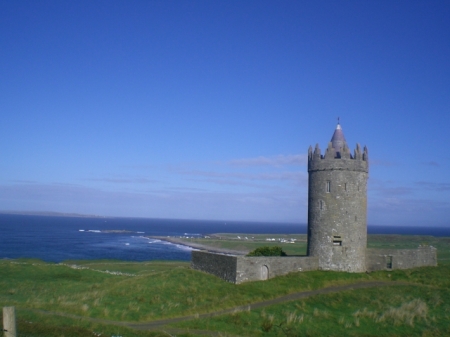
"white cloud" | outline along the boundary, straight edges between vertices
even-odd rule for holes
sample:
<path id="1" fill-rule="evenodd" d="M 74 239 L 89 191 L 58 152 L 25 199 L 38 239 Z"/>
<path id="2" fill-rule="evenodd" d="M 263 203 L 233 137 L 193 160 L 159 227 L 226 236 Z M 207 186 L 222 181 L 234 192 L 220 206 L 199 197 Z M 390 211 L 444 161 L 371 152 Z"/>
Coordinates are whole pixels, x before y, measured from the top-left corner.
<path id="1" fill-rule="evenodd" d="M 292 165 L 299 165 L 303 166 L 307 164 L 307 154 L 299 154 L 297 155 L 281 155 L 268 157 L 262 156 L 251 158 L 235 159 L 230 161 L 229 164 L 233 166 L 241 166 L 245 167 L 258 166 L 273 166 L 278 167 Z"/>
<path id="2" fill-rule="evenodd" d="M 0 201 L 3 210 L 24 211 L 50 211 L 70 213 L 122 216 L 199 219 L 267 221 L 292 222 L 306 222 L 306 209 L 304 205 L 306 198 L 299 193 L 285 191 L 253 193 L 247 192 L 182 191 L 164 190 L 140 192 L 108 191 L 76 185 L 52 184 L 18 184 L 14 185 L 0 185 Z"/>
<path id="3" fill-rule="evenodd" d="M 145 184 L 157 182 L 158 181 L 150 179 L 144 178 L 92 178 L 90 179 L 85 179 L 88 181 L 99 182 L 103 182 L 115 184 Z"/>
<path id="4" fill-rule="evenodd" d="M 444 201 L 439 201 L 423 198 L 418 199 L 390 197 L 391 198 L 379 198 L 373 199 L 369 198 L 370 201 L 368 209 L 368 223 L 373 224 L 401 225 L 434 226 L 446 226 L 450 225 L 448 220 L 450 217 L 450 202 Z"/>
<path id="5" fill-rule="evenodd" d="M 243 180 L 279 181 L 285 180 L 296 181 L 307 181 L 307 173 L 303 172 L 279 172 L 257 173 L 230 172 L 200 171 L 202 170 L 186 170 L 184 171 L 177 171 L 180 173 L 186 175 L 209 178 L 224 178 L 228 179 L 231 178 Z"/>
<path id="6" fill-rule="evenodd" d="M 441 192 L 450 191 L 450 183 L 438 183 L 430 182 L 420 181 L 415 184 L 420 188 L 425 188 L 429 190 Z"/>
<path id="7" fill-rule="evenodd" d="M 440 164 L 435 161 L 431 161 L 427 162 L 423 162 L 420 164 L 433 167 L 440 167 Z"/>

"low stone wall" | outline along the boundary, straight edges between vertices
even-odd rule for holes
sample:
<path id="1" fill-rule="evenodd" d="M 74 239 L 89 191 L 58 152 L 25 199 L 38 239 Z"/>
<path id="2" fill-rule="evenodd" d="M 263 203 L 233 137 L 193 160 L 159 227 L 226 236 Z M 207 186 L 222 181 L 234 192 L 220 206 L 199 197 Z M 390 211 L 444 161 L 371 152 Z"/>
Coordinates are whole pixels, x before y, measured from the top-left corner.
<path id="1" fill-rule="evenodd" d="M 265 257 L 254 257 L 227 255 L 202 251 L 192 251 L 191 268 L 212 274 L 229 282 L 237 284 L 250 281 L 266 280 L 278 276 L 287 274 L 291 272 L 319 270 L 319 257 L 305 256 Z M 366 254 L 366 261 L 367 271 L 406 269 L 427 266 L 437 266 L 437 250 L 433 247 L 426 246 L 415 249 L 367 249 Z"/>
<path id="2" fill-rule="evenodd" d="M 318 257 L 297 256 L 279 257 L 255 257 L 235 256 L 212 253 L 204 251 L 192 251 L 191 268 L 203 271 L 217 276 L 229 282 L 237 284 L 250 281 L 264 280 L 297 271 L 318 270 Z"/>
<path id="3" fill-rule="evenodd" d="M 437 266 L 437 252 L 436 248 L 428 246 L 420 247 L 416 249 L 367 249 L 366 254 L 367 271 L 385 270 L 406 269 L 427 266 Z"/>
<path id="4" fill-rule="evenodd" d="M 229 282 L 236 283 L 236 278 L 237 256 L 226 255 L 222 254 L 211 253 L 206 251 L 191 251 L 191 268 L 203 271 L 212 274 Z"/>
<path id="5" fill-rule="evenodd" d="M 265 280 L 278 276 L 287 274 L 291 272 L 317 270 L 319 262 L 317 257 L 299 256 L 271 257 L 247 257 L 243 256 L 237 258 L 237 263 L 236 282 L 237 284 L 250 281 Z"/>

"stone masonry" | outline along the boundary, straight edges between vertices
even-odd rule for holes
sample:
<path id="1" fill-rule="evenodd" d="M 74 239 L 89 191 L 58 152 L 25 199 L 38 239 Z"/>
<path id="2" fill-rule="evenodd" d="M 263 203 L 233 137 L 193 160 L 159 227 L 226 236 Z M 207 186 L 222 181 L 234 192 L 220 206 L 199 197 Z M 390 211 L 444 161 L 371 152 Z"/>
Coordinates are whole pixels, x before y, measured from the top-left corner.
<path id="1" fill-rule="evenodd" d="M 367 192 L 368 166 L 368 152 L 366 146 L 362 152 L 358 144 L 352 157 L 339 123 L 323 157 L 318 144 L 313 152 L 310 146 L 308 153 L 308 171 L 309 175 L 308 194 L 308 256 L 319 256 L 319 268 L 325 270 L 333 270 L 353 272 L 362 272 L 366 271 L 365 254 L 367 243 Z"/>
<path id="2" fill-rule="evenodd" d="M 281 257 L 255 257 L 237 256 L 213 253 L 204 251 L 192 251 L 192 258 L 191 267 L 217 276 L 229 282 L 237 284 L 250 281 L 266 280 L 273 277 L 283 275 L 295 271 L 309 271 L 318 269 L 318 257 L 295 256 Z"/>

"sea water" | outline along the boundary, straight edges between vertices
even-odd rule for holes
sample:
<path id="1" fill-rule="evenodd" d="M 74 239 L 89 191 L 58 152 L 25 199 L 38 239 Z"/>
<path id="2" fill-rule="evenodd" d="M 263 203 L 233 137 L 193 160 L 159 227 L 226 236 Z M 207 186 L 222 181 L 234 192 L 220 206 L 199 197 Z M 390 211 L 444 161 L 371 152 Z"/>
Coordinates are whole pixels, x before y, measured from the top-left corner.
<path id="1" fill-rule="evenodd" d="M 42 216 L 0 214 L 0 258 L 35 258 L 50 262 L 59 262 L 69 260 L 81 260 L 112 259 L 130 261 L 171 260 L 189 261 L 191 248 L 166 242 L 161 240 L 149 238 L 148 236 L 187 236 L 194 237 L 214 233 L 295 234 L 306 234 L 306 224 L 272 223 L 228 221 L 184 220 L 163 219 L 76 217 Z M 406 234 L 421 235 L 450 236 L 450 228 L 368 226 L 368 234 Z"/>

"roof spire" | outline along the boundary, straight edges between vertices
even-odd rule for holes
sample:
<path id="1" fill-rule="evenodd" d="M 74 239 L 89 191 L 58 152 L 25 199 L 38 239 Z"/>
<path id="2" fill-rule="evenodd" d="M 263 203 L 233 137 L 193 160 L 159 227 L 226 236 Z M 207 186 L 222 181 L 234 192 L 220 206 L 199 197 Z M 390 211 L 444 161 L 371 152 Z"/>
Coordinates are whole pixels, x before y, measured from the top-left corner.
<path id="1" fill-rule="evenodd" d="M 332 146 L 338 153 L 338 157 L 340 157 L 340 153 L 344 147 L 344 144 L 346 144 L 346 142 L 342 129 L 340 125 L 340 119 L 338 116 L 338 123 L 335 130 L 331 140 Z"/>

